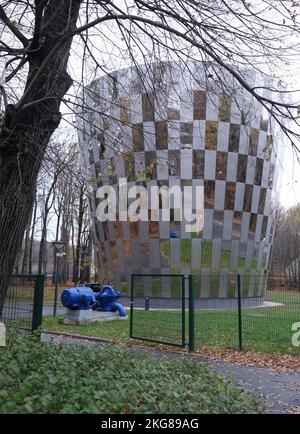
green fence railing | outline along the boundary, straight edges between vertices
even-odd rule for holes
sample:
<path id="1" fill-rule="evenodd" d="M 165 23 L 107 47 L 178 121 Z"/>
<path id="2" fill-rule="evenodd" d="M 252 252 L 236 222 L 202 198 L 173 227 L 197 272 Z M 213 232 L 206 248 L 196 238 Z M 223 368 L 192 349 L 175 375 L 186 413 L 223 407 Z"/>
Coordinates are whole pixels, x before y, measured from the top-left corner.
<path id="1" fill-rule="evenodd" d="M 39 328 L 42 324 L 43 299 L 44 285 L 44 275 L 11 275 L 10 282 L 6 296 L 2 313 L 0 318 L 12 333 L 30 334 Z"/>
<path id="2" fill-rule="evenodd" d="M 131 296 L 130 337 L 162 344 L 179 346 L 184 347 L 187 343 L 189 351 L 208 348 L 225 348 L 237 350 L 247 350 L 300 355 L 300 293 L 299 288 L 288 285 L 281 276 L 251 275 L 230 273 L 226 275 L 191 275 L 187 276 L 176 274 L 165 275 L 145 274 L 132 274 Z"/>
<path id="3" fill-rule="evenodd" d="M 185 300 L 186 284 L 188 278 L 180 274 L 133 274 L 131 278 L 130 322 L 130 337 L 141 340 L 161 344 L 181 347 L 185 347 L 186 343 L 186 319 L 185 315 L 186 305 Z"/>

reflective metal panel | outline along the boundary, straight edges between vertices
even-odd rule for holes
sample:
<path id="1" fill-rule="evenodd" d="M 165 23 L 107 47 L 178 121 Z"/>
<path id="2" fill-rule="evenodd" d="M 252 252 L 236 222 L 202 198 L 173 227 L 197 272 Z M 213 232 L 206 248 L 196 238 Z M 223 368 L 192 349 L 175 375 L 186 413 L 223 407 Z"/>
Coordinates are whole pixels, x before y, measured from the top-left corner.
<path id="1" fill-rule="evenodd" d="M 224 86 L 210 80 L 205 89 L 189 72 L 197 69 L 197 76 L 205 77 L 205 69 L 201 63 L 193 64 L 182 74 L 176 63 L 168 62 L 163 68 L 152 65 L 149 71 L 145 66 L 117 71 L 118 81 L 105 78 L 94 79 L 93 86 L 97 85 L 99 92 L 89 96 L 89 103 L 98 107 L 107 114 L 94 116 L 92 110 L 79 120 L 82 126 L 79 136 L 87 177 L 91 185 L 91 210 L 95 250 L 101 272 L 114 275 L 116 282 L 129 282 L 132 270 L 139 272 L 199 272 L 197 295 L 208 297 L 229 297 L 235 295 L 235 287 L 228 270 L 242 272 L 246 295 L 256 296 L 256 272 L 261 273 L 268 263 L 274 232 L 274 219 L 275 207 L 271 197 L 276 190 L 278 145 L 275 130 L 271 131 L 269 119 L 258 103 L 250 100 L 237 84 L 233 84 L 234 98 L 224 90 Z M 194 186 L 203 186 L 204 206 L 204 228 L 192 233 L 186 230 L 186 221 L 176 221 L 175 215 L 182 210 L 182 206 L 171 197 L 170 210 L 170 221 L 157 221 L 137 222 L 119 221 L 119 210 L 115 222 L 97 222 L 96 209 L 100 201 L 96 196 L 98 188 L 104 184 L 117 185 L 121 176 L 133 185 L 145 186 L 149 193 L 151 186 Z M 166 297 L 172 296 L 172 282 L 166 278 L 164 289 Z M 161 218 L 163 210 L 163 202 L 161 196 L 157 202 L 156 217 Z M 144 283 L 149 295 L 154 295 L 156 290 L 149 279 Z M 216 277 L 209 283 L 208 274 L 216 271 Z M 267 77 L 261 77 L 258 81 L 262 85 Z M 104 109 L 109 105 L 111 118 Z M 253 271 L 251 279 L 245 275 Z"/>

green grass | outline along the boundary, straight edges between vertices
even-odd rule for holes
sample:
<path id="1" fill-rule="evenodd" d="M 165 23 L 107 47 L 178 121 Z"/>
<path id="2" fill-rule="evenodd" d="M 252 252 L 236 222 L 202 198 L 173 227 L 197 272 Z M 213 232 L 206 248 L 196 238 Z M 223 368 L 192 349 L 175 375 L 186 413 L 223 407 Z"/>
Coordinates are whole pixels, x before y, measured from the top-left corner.
<path id="1" fill-rule="evenodd" d="M 137 356 L 128 351 L 99 346 L 89 347 L 82 345 L 63 345 L 41 342 L 32 338 L 16 340 L 13 345 L 2 349 L 0 353 L 0 414 L 28 413 L 41 414 L 83 413 L 128 414 L 146 413 L 151 414 L 161 414 L 242 413 L 258 413 L 263 411 L 262 405 L 255 400 L 248 392 L 243 391 L 235 385 L 213 373 L 207 366 L 190 360 L 165 358 L 159 359 L 148 356 Z"/>
<path id="2" fill-rule="evenodd" d="M 277 307 L 243 308 L 243 337 L 245 349 L 267 352 L 286 353 L 300 355 L 300 347 L 292 346 L 291 339 L 293 333 L 291 327 L 294 322 L 300 321 L 300 292 L 290 292 L 268 291 L 267 300 L 283 303 Z M 207 310 L 195 311 L 195 338 L 197 347 L 209 346 L 238 349 L 238 326 L 237 309 L 223 309 L 221 310 Z M 181 315 L 180 310 L 175 311 L 152 311 L 134 310 L 134 336 L 153 338 L 166 342 L 181 343 Z M 66 326 L 58 323 L 58 318 L 44 317 L 43 329 L 104 338 L 123 343 L 134 343 L 135 341 L 129 339 L 129 321 L 122 321 L 95 323 L 77 326 Z M 188 329 L 187 318 L 186 319 L 186 330 Z"/>

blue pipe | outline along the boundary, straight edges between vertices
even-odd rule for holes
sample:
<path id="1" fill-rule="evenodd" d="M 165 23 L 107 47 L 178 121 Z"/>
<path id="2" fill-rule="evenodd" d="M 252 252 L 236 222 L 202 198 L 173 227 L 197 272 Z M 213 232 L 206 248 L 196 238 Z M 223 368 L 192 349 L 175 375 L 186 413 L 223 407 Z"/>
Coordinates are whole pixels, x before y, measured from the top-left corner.
<path id="1" fill-rule="evenodd" d="M 126 316 L 126 312 L 124 306 L 121 304 L 115 301 L 111 303 L 111 311 L 113 312 L 118 311 L 120 317 L 124 317 Z"/>

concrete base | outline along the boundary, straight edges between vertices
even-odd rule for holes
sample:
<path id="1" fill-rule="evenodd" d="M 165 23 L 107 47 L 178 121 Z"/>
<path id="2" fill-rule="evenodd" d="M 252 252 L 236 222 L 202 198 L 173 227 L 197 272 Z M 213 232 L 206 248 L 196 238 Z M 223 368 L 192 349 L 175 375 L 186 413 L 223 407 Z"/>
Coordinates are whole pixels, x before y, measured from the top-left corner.
<path id="1" fill-rule="evenodd" d="M 66 308 L 65 311 L 64 318 L 60 321 L 65 325 L 76 325 L 85 324 L 93 322 L 106 321 L 124 320 L 128 319 L 128 316 L 124 317 L 119 316 L 118 312 L 108 312 L 94 311 L 90 309 L 88 310 L 73 310 Z"/>

